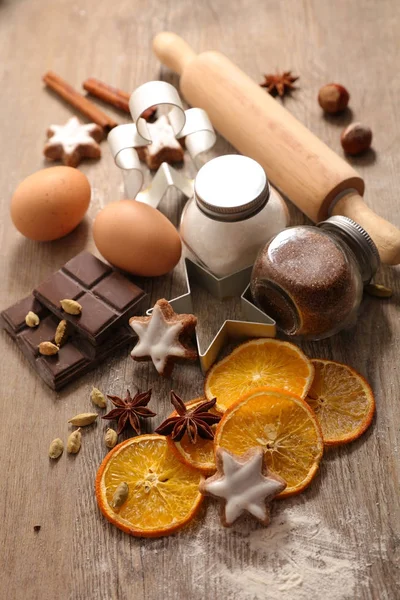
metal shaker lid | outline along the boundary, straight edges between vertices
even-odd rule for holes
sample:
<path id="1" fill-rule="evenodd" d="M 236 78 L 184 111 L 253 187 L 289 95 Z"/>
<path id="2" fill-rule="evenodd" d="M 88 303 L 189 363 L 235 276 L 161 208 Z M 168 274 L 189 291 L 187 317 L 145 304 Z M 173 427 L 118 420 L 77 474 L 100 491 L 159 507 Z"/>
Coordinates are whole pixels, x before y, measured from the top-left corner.
<path id="1" fill-rule="evenodd" d="M 270 187 L 264 170 L 259 163 L 248 157 L 240 155 L 225 155 L 213 159 L 208 162 L 199 170 L 194 183 L 195 199 L 199 209 L 212 219 L 229 222 L 244 220 L 254 215 L 267 203 L 270 193 Z"/>
<path id="2" fill-rule="evenodd" d="M 375 274 L 380 265 L 380 259 L 378 250 L 370 235 L 360 225 L 348 217 L 342 216 L 333 216 L 324 221 L 317 224 L 319 228 L 338 234 L 348 245 L 352 250 L 355 255 L 360 267 L 362 279 L 364 283 L 368 283 Z"/>

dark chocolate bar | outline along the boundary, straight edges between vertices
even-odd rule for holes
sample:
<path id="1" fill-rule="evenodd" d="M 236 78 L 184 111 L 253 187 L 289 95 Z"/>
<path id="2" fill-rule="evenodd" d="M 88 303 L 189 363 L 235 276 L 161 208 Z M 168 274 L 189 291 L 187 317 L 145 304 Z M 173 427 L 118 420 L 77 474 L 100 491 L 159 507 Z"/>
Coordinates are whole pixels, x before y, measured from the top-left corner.
<path id="1" fill-rule="evenodd" d="M 114 354 L 116 350 L 135 340 L 136 336 L 128 324 L 121 325 L 101 344 L 94 348 L 74 330 L 56 355 L 50 356 L 44 356 L 38 353 L 38 345 L 44 341 L 53 341 L 59 319 L 55 316 L 35 298 L 31 295 L 2 312 L 0 318 L 0 324 L 10 335 L 14 339 L 29 362 L 47 384 L 54 390 L 58 390 L 81 375 L 96 367 L 102 360 Z M 34 328 L 28 327 L 25 322 L 25 317 L 30 310 L 40 317 L 40 324 Z"/>
<path id="2" fill-rule="evenodd" d="M 36 288 L 33 293 L 36 298 L 60 319 L 65 319 L 72 325 L 81 336 L 89 340 L 92 345 L 98 345 L 104 342 L 121 324 L 128 323 L 130 317 L 138 313 L 142 302 L 146 295 L 144 291 L 112 268 L 85 250 L 68 262 L 64 266 Z M 77 300 L 82 307 L 81 315 L 70 315 L 61 308 L 60 301 L 66 299 Z"/>

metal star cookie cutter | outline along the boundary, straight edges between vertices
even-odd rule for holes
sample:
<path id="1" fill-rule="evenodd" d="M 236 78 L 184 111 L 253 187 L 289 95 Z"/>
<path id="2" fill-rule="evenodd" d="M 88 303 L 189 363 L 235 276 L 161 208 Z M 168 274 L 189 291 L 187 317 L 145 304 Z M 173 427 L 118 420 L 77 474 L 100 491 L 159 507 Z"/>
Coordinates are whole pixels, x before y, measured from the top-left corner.
<path id="1" fill-rule="evenodd" d="M 136 200 L 147 204 L 156 209 L 169 188 L 173 187 L 179 190 L 187 198 L 191 197 L 194 192 L 194 181 L 187 178 L 180 173 L 175 169 L 164 162 L 160 166 L 155 175 L 150 186 L 144 190 L 140 191 L 136 196 Z M 126 175 L 129 177 L 129 171 Z"/>
<path id="2" fill-rule="evenodd" d="M 129 102 L 130 111 L 134 122 L 118 126 L 112 129 L 107 138 L 116 166 L 122 170 L 124 174 L 125 189 L 128 197 L 147 203 L 156 208 L 168 187 L 173 186 L 179 189 L 188 197 L 192 194 L 192 183 L 164 162 L 157 172 L 150 187 L 140 193 L 144 178 L 138 154 L 135 148 L 151 144 L 151 139 L 146 121 L 141 115 L 152 106 L 159 105 L 165 105 L 171 107 L 167 116 L 177 139 L 185 138 L 185 145 L 195 165 L 200 154 L 212 148 L 216 140 L 216 134 L 207 114 L 203 109 L 192 108 L 185 111 L 177 91 L 171 84 L 161 81 L 154 81 L 143 84 L 132 93 Z"/>
<path id="3" fill-rule="evenodd" d="M 205 289 L 212 295 L 218 299 L 240 295 L 242 309 L 246 320 L 225 320 L 206 350 L 202 351 L 198 335 L 196 330 L 196 342 L 201 369 L 204 375 L 214 363 L 223 347 L 229 341 L 245 340 L 253 338 L 276 337 L 276 322 L 253 304 L 250 293 L 250 279 L 252 267 L 249 267 L 222 278 L 218 278 L 203 267 L 186 257 L 184 261 L 186 286 L 187 290 L 184 294 L 169 301 L 176 313 L 193 313 L 192 295 L 190 281 L 192 280 Z M 154 309 L 148 309 L 146 313 L 149 317 Z"/>

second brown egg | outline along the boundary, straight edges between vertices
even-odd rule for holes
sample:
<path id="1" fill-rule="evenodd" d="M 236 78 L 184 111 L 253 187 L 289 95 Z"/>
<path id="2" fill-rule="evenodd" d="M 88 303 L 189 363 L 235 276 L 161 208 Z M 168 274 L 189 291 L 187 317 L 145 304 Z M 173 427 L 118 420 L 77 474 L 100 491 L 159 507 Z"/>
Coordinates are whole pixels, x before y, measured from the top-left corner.
<path id="1" fill-rule="evenodd" d="M 162 275 L 172 270 L 179 261 L 181 254 L 181 239 L 176 229 L 172 224 L 162 213 L 148 205 L 134 200 L 122 200 L 108 204 L 96 217 L 93 228 L 94 240 L 98 250 L 106 260 L 116 267 L 135 275 L 152 277 Z"/>

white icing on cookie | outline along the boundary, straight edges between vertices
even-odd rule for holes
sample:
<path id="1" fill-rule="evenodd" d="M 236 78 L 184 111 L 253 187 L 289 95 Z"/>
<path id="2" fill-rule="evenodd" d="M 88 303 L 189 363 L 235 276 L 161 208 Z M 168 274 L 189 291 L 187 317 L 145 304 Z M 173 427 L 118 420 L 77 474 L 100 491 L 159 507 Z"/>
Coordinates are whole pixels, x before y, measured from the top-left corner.
<path id="1" fill-rule="evenodd" d="M 182 149 L 175 136 L 173 129 L 165 115 L 161 115 L 154 123 L 147 123 L 147 125 L 152 143 L 146 147 L 150 155 L 155 155 L 164 148 L 169 148 L 176 149 L 181 151 Z"/>
<path id="2" fill-rule="evenodd" d="M 170 356 L 179 357 L 184 357 L 188 351 L 179 343 L 179 337 L 184 327 L 183 322 L 168 323 L 166 320 L 160 307 L 156 303 L 151 318 L 146 322 L 140 322 L 132 320 L 130 323 L 131 328 L 136 332 L 139 337 L 139 341 L 132 351 L 130 356 L 138 358 L 150 356 L 150 357 L 159 374 L 162 374 L 166 365 L 167 358 Z"/>
<path id="3" fill-rule="evenodd" d="M 267 521 L 269 510 L 266 504 L 285 488 L 285 484 L 271 477 L 263 475 L 263 452 L 261 448 L 255 450 L 246 462 L 221 448 L 218 450 L 222 463 L 223 477 L 215 476 L 204 482 L 203 487 L 205 492 L 226 500 L 225 511 L 226 524 L 231 525 L 245 510 L 261 521 Z"/>
<path id="4" fill-rule="evenodd" d="M 51 125 L 48 130 L 48 135 L 49 139 L 47 143 L 47 147 L 56 146 L 61 146 L 66 155 L 71 155 L 80 146 L 85 145 L 98 146 L 91 134 L 97 132 L 99 128 L 96 124 L 92 123 L 88 124 L 81 124 L 77 117 L 71 117 L 65 125 Z"/>

